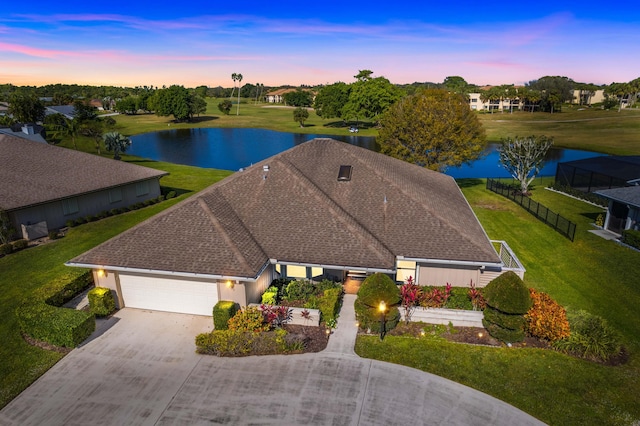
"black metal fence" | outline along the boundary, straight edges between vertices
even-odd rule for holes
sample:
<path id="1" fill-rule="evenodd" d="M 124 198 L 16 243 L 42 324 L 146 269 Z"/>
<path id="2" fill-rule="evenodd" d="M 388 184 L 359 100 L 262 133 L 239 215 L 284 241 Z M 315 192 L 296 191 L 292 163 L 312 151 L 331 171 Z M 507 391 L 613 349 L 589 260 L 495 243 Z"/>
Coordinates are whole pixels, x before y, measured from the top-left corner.
<path id="1" fill-rule="evenodd" d="M 487 183 L 486 188 L 494 192 L 504 196 L 514 201 L 538 218 L 572 241 L 574 240 L 576 229 L 576 224 L 550 210 L 543 205 L 529 198 L 518 193 L 512 186 L 504 184 L 494 179 L 487 179 Z"/>

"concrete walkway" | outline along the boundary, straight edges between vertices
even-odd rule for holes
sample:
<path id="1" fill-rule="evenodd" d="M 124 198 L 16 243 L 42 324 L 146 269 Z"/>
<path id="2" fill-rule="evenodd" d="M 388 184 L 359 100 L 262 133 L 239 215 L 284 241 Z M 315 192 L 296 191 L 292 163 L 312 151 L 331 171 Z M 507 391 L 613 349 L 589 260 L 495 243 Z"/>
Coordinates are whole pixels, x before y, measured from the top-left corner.
<path id="1" fill-rule="evenodd" d="M 212 318 L 129 309 L 123 309 L 102 325 L 96 335 L 66 356 L 0 412 L 0 425 L 197 425 L 201 424 L 364 425 L 422 424 L 429 425 L 540 425 L 539 420 L 495 398 L 440 377 L 410 368 L 357 357 L 353 351 L 357 331 L 353 307 L 354 295 L 346 295 L 337 326 L 324 352 L 303 355 L 224 358 L 194 354 L 194 335 L 211 330 Z"/>

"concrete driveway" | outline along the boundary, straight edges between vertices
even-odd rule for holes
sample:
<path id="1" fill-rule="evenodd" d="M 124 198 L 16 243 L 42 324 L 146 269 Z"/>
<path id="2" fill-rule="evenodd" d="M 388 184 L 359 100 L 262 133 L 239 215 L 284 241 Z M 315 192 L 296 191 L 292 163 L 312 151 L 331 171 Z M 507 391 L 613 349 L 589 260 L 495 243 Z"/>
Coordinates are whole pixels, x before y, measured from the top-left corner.
<path id="1" fill-rule="evenodd" d="M 349 304 L 345 299 L 340 325 L 326 350 L 317 354 L 236 358 L 221 358 L 194 354 L 194 336 L 211 329 L 212 319 L 205 317 L 127 309 L 121 310 L 105 325 L 110 327 L 66 356 L 0 412 L 0 425 L 124 425 L 264 424 L 363 425 L 415 424 L 470 425 L 540 425 L 539 421 L 514 407 L 480 392 L 439 377 L 413 369 L 357 357 L 351 348 L 355 337 L 355 319 L 350 320 Z"/>

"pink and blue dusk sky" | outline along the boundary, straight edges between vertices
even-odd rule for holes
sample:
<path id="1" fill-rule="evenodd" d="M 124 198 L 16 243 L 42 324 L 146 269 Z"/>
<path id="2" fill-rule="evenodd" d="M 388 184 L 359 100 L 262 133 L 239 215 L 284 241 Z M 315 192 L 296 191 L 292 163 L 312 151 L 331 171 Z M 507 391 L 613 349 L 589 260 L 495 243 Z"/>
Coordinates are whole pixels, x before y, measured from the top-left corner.
<path id="1" fill-rule="evenodd" d="M 128 86 L 180 84 L 190 88 L 201 85 L 232 87 L 231 73 L 243 73 L 243 83 L 262 83 L 268 86 L 329 84 L 339 81 L 350 83 L 359 70 L 368 69 L 394 83 L 441 82 L 448 76 L 458 75 L 475 84 L 522 84 L 546 75 L 566 76 L 578 82 L 601 84 L 630 81 L 640 76 L 640 1 L 622 0 L 610 3 L 583 1 L 415 1 L 276 1 L 137 1 L 36 1 L 14 1 L 0 12 L 0 82 L 18 85 L 75 84 Z"/>

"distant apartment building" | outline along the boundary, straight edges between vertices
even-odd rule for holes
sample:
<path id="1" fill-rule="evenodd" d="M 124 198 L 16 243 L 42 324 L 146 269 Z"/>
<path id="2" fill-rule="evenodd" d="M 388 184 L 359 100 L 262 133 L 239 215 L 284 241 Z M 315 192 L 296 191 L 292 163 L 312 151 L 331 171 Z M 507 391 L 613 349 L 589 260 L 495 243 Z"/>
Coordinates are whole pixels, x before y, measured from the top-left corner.
<path id="1" fill-rule="evenodd" d="M 486 100 L 481 99 L 482 92 L 469 93 L 469 105 L 472 110 L 483 111 L 509 111 L 524 110 L 529 111 L 529 106 L 522 104 L 518 98 L 509 99 L 509 98 Z M 605 99 L 604 90 L 600 89 L 595 91 L 583 90 L 574 90 L 573 95 L 572 104 L 590 106 L 598 103 L 602 103 Z M 623 100 L 623 109 L 626 105 L 626 101 Z"/>

